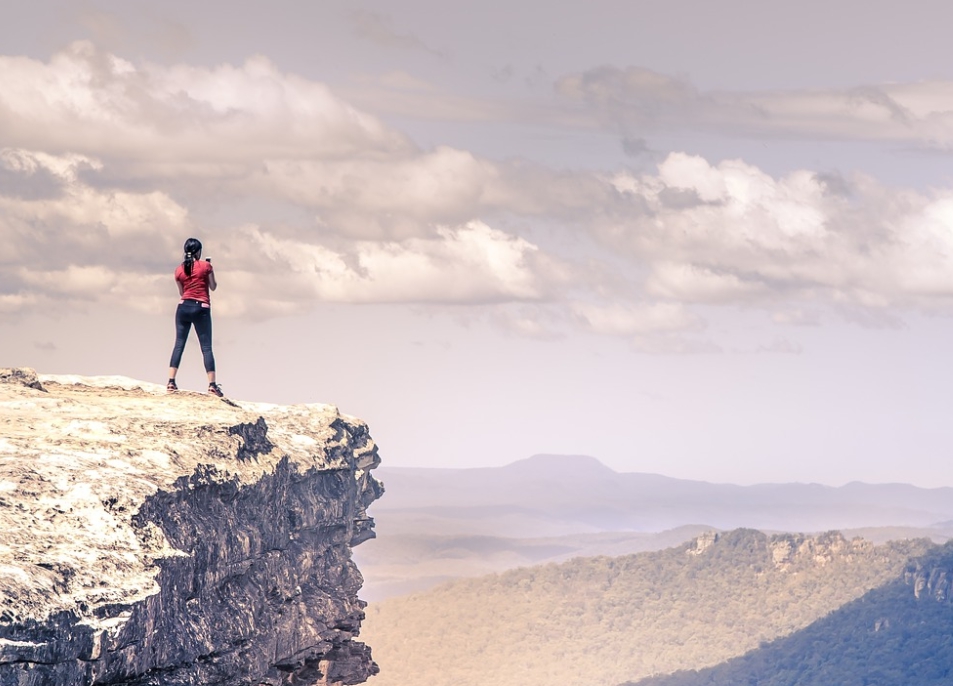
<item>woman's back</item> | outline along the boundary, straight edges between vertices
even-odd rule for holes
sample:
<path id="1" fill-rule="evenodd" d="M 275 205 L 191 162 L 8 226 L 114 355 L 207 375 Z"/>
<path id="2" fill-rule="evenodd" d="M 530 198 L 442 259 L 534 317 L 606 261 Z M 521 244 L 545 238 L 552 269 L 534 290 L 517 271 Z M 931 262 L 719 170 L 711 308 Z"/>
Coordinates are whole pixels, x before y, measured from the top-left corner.
<path id="1" fill-rule="evenodd" d="M 182 284 L 182 299 L 195 300 L 209 304 L 210 300 L 209 294 L 208 275 L 212 270 L 211 263 L 203 261 L 193 261 L 191 275 L 187 275 L 183 264 L 179 265 L 175 272 L 175 279 Z"/>

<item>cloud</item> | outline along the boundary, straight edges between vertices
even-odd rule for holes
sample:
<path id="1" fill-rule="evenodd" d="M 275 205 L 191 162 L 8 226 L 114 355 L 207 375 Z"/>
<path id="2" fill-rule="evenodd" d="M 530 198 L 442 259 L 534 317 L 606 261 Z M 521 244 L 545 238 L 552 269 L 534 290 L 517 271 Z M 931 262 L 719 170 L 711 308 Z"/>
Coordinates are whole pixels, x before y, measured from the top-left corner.
<path id="1" fill-rule="evenodd" d="M 498 213 L 558 213 L 583 206 L 590 200 L 571 179 L 539 167 L 501 167 L 447 146 L 421 152 L 402 136 L 332 95 L 326 86 L 282 73 L 262 57 L 209 69 L 180 65 L 165 67 L 130 62 L 78 42 L 45 62 L 0 56 L 0 116 L 11 125 L 0 130 L 0 211 L 0 235 L 7 245 L 0 282 L 4 311 L 13 311 L 39 301 L 68 304 L 113 301 L 129 295 L 129 306 L 150 309 L 169 297 L 170 274 L 184 237 L 198 232 L 208 239 L 243 284 L 219 299 L 220 311 L 281 313 L 304 310 L 316 301 L 461 303 L 516 302 L 545 299 L 563 273 L 561 263 L 524 238 L 491 227 L 487 220 Z M 190 209 L 211 197 L 267 207 L 286 217 L 291 206 L 315 213 L 305 224 L 264 220 L 248 231 L 230 221 L 198 227 Z M 562 201 L 554 202 L 547 196 L 562 184 Z M 603 182 L 589 180 L 588 189 L 610 190 Z M 268 281 L 282 281 L 281 289 L 262 287 Z M 261 293 L 278 291 L 282 296 L 267 298 Z"/>
<path id="2" fill-rule="evenodd" d="M 411 304 L 480 317 L 519 335 L 552 339 L 573 330 L 623 338 L 642 351 L 712 352 L 704 314 L 715 307 L 759 308 L 778 325 L 811 325 L 831 314 L 865 326 L 890 326 L 908 309 L 948 312 L 953 308 L 953 188 L 919 191 L 885 186 L 863 175 L 824 175 L 801 169 L 777 178 L 739 159 L 716 163 L 685 153 L 669 153 L 648 172 L 557 169 L 520 160 L 494 161 L 448 145 L 425 150 L 314 81 L 280 71 L 263 57 L 213 68 L 135 64 L 80 42 L 45 62 L 0 56 L 0 275 L 0 314 L 101 304 L 164 312 L 175 295 L 171 275 L 185 237 L 199 234 L 214 253 L 224 287 L 214 296 L 221 316 L 269 316 L 302 312 L 318 302 Z M 562 94 L 628 117 L 695 123 L 738 114 L 739 98 L 698 92 L 687 80 L 645 72 L 602 70 L 560 82 Z M 888 127 L 919 128 L 931 117 L 913 95 L 894 88 L 886 98 L 867 90 L 852 93 L 854 113 Z M 811 112 L 810 98 L 801 94 L 785 107 L 777 97 L 745 114 L 755 121 L 766 112 Z M 426 94 L 435 89 L 407 75 L 393 74 L 395 87 Z M 643 139 L 628 138 L 632 154 L 652 153 Z"/>
<path id="3" fill-rule="evenodd" d="M 543 297 L 547 290 L 546 259 L 537 259 L 538 247 L 528 242 L 494 229 L 482 222 L 474 221 L 461 226 L 439 228 L 433 238 L 412 238 L 402 242 L 356 241 L 343 253 L 317 243 L 284 238 L 259 227 L 244 228 L 243 255 L 234 249 L 227 255 L 236 270 L 246 267 L 240 286 L 224 301 L 232 311 L 249 299 L 253 301 L 263 279 L 280 283 L 280 290 L 301 309 L 309 309 L 315 301 L 359 303 L 455 303 L 478 304 L 500 301 L 534 300 Z M 267 261 L 267 272 L 258 268 L 262 257 Z"/>
<path id="4" fill-rule="evenodd" d="M 680 263 L 658 262 L 654 267 L 651 275 L 647 281 L 646 289 L 649 294 L 684 301 L 702 303 L 730 303 L 751 298 L 767 290 L 766 285 L 756 280 L 745 280 L 742 275 L 726 271 L 720 272 L 713 268 L 691 263 Z"/>
<path id="5" fill-rule="evenodd" d="M 44 269 L 55 269 L 75 261 L 98 264 L 136 254 L 147 261 L 151 251 L 169 246 L 169 232 L 183 232 L 187 226 L 187 211 L 164 193 L 157 191 L 134 193 L 119 191 L 97 191 L 79 180 L 79 170 L 98 167 L 100 162 L 84 156 L 73 154 L 58 156 L 18 149 L 2 149 L 0 153 L 0 174 L 9 181 L 0 188 L 0 233 L 5 245 L 0 265 L 42 264 Z"/>
<path id="6" fill-rule="evenodd" d="M 479 304 L 483 303 L 531 301 L 547 297 L 553 279 L 560 275 L 558 265 L 527 241 L 475 221 L 459 226 L 438 228 L 434 237 L 392 241 L 354 241 L 337 248 L 323 244 L 319 235 L 296 239 L 258 227 L 206 231 L 206 243 L 216 247 L 216 264 L 221 264 L 228 286 L 216 294 L 216 308 L 225 316 L 252 315 L 260 317 L 306 311 L 318 302 Z M 175 207 L 152 195 L 105 195 L 73 182 L 57 203 L 0 200 L 5 216 L 0 221 L 0 236 L 12 249 L 0 265 L 0 311 L 14 312 L 43 303 L 52 308 L 100 302 L 153 312 L 161 310 L 175 295 L 171 276 L 189 220 Z M 44 231 L 32 231 L 42 213 Z M 91 223 L 90 215 L 98 215 L 103 221 Z"/>
<path id="7" fill-rule="evenodd" d="M 498 122 L 517 121 L 528 122 L 552 115 L 549 109 L 525 104 L 448 92 L 430 83 L 400 72 L 389 71 L 382 74 L 359 74 L 348 84 L 337 87 L 336 91 L 349 101 L 370 111 L 393 116 L 444 122 Z"/>
<path id="8" fill-rule="evenodd" d="M 144 306 L 156 297 L 157 272 L 168 264 L 165 256 L 177 254 L 181 236 L 189 231 L 188 211 L 160 191 L 133 192 L 96 190 L 81 181 L 79 171 L 100 166 L 98 161 L 76 154 L 57 156 L 18 149 L 4 149 L 0 151 L 0 177 L 8 181 L 0 186 L 0 240 L 5 248 L 0 254 L 0 312 L 13 313 L 41 305 L 52 310 L 86 302 L 111 301 L 123 306 Z"/>
<path id="9" fill-rule="evenodd" d="M 343 233 L 362 237 L 381 236 L 403 237 L 430 231 L 430 224 L 462 222 L 473 216 L 499 182 L 500 173 L 495 165 L 477 158 L 468 152 L 440 146 L 431 152 L 378 159 L 334 160 L 272 160 L 264 162 L 261 171 L 251 177 L 250 182 L 262 191 L 320 212 L 324 223 Z"/>
<path id="10" fill-rule="evenodd" d="M 381 237 L 394 238 L 432 234 L 435 225 L 467 222 L 474 217 L 488 218 L 509 215 L 566 220 L 589 216 L 594 208 L 611 204 L 617 195 L 610 184 L 592 173 L 556 170 L 520 161 L 494 162 L 478 157 L 467 151 L 440 146 L 430 151 L 378 159 L 332 160 L 273 160 L 264 162 L 259 170 L 243 179 L 244 188 L 282 199 L 316 212 L 324 226 L 335 232 L 363 238 Z"/>
<path id="11" fill-rule="evenodd" d="M 702 329 L 703 325 L 702 319 L 677 302 L 656 302 L 633 304 L 612 304 L 608 305 L 585 303 L 575 303 L 572 308 L 574 316 L 590 331 L 598 334 L 629 337 L 660 332 L 667 333 Z"/>
<path id="12" fill-rule="evenodd" d="M 644 285 L 647 294 L 686 303 L 753 304 L 768 307 L 785 302 L 797 313 L 799 302 L 813 301 L 850 309 L 881 311 L 894 307 L 947 308 L 953 303 L 953 189 L 924 192 L 887 188 L 859 174 L 850 181 L 849 193 L 833 192 L 826 180 L 808 171 L 797 171 L 777 180 L 753 166 L 735 160 L 713 165 L 701 158 L 675 152 L 661 162 L 656 173 L 637 176 L 622 172 L 612 180 L 619 192 L 630 199 L 634 208 L 629 217 L 601 223 L 593 232 L 609 248 L 622 251 L 650 268 Z M 673 190 L 697 199 L 693 202 L 672 204 L 665 195 Z M 787 322 L 803 319 L 789 313 Z"/>
<path id="13" fill-rule="evenodd" d="M 607 199 L 608 186 L 592 177 L 518 162 L 495 163 L 447 146 L 421 151 L 406 137 L 334 95 L 326 85 L 280 71 L 264 57 L 252 57 L 240 66 L 224 64 L 213 68 L 135 63 L 102 51 L 89 42 L 77 42 L 43 62 L 19 57 L 0 57 L 0 148 L 28 151 L 64 159 L 77 155 L 87 161 L 75 171 L 90 188 L 126 190 L 159 189 L 183 205 L 211 198 L 259 198 L 269 202 L 291 204 L 317 214 L 327 230 L 359 237 L 401 238 L 432 233 L 435 225 L 463 223 L 498 211 L 545 215 L 569 211 Z M 432 86 L 396 72 L 387 78 L 397 88 L 431 92 Z M 27 181 L 32 193 L 55 192 L 37 177 Z M 6 176 L 7 185 L 25 179 Z"/>
<path id="14" fill-rule="evenodd" d="M 609 111 L 613 110 L 646 119 L 657 119 L 690 112 L 711 98 L 701 95 L 687 80 L 672 77 L 638 67 L 632 67 L 625 69 L 603 66 L 577 74 L 567 75 L 557 80 L 555 86 L 557 93 L 569 99 L 585 101 Z"/>
<path id="15" fill-rule="evenodd" d="M 392 240 L 341 239 L 323 232 L 277 226 L 273 229 L 258 226 L 206 228 L 202 233 L 207 245 L 215 246 L 216 263 L 230 274 L 229 286 L 216 295 L 217 310 L 226 316 L 248 314 L 266 316 L 305 311 L 317 302 L 478 304 L 546 299 L 563 272 L 559 262 L 528 241 L 476 220 L 450 226 L 437 226 L 431 235 Z M 0 257 L 0 312 L 12 313 L 41 304 L 53 309 L 100 302 L 147 311 L 160 311 L 175 294 L 171 277 L 184 237 L 196 232 L 187 210 L 159 191 L 135 192 L 96 189 L 85 183 L 76 170 L 101 164 L 81 155 L 56 156 L 20 150 L 0 150 L 0 166 L 16 180 L 15 193 L 0 187 L 0 239 L 6 248 Z M 44 189 L 54 180 L 55 193 L 20 193 L 35 177 Z"/>
<path id="16" fill-rule="evenodd" d="M 0 57 L 0 145 L 59 153 L 66 151 L 103 158 L 200 164 L 251 162 L 269 157 L 345 156 L 410 150 L 407 139 L 335 97 L 325 85 L 280 72 L 266 57 L 252 57 L 240 66 L 223 65 L 213 68 L 178 65 L 170 67 L 133 63 L 97 49 L 91 42 L 76 42 L 44 63 L 23 57 Z"/>
<path id="17" fill-rule="evenodd" d="M 624 137 L 621 143 L 623 151 L 627 156 L 634 157 L 639 157 L 651 153 L 651 151 L 645 138 Z"/>
<path id="18" fill-rule="evenodd" d="M 76 12 L 76 22 L 87 31 L 89 35 L 97 44 L 106 45 L 112 49 L 127 48 L 130 37 L 130 29 L 117 14 L 99 10 L 91 7 L 83 7 Z"/>
<path id="19" fill-rule="evenodd" d="M 636 66 L 626 67 L 603 66 L 565 76 L 556 81 L 555 91 L 564 101 L 585 105 L 601 124 L 626 133 L 631 130 L 662 129 L 692 129 L 758 137 L 789 136 L 912 142 L 922 146 L 949 149 L 953 146 L 953 82 L 936 80 L 911 83 L 870 84 L 839 90 L 745 91 L 701 91 L 686 78 L 667 75 Z"/>
<path id="20" fill-rule="evenodd" d="M 535 303 L 510 303 L 498 304 L 489 309 L 486 315 L 488 321 L 498 329 L 508 334 L 522 338 L 528 338 L 545 341 L 565 339 L 568 328 L 566 310 L 557 303 L 533 302 Z"/>
<path id="21" fill-rule="evenodd" d="M 383 47 L 424 51 L 442 57 L 443 53 L 430 47 L 413 33 L 404 33 L 397 30 L 392 17 L 367 10 L 356 10 L 351 13 L 352 26 L 356 36 Z"/>

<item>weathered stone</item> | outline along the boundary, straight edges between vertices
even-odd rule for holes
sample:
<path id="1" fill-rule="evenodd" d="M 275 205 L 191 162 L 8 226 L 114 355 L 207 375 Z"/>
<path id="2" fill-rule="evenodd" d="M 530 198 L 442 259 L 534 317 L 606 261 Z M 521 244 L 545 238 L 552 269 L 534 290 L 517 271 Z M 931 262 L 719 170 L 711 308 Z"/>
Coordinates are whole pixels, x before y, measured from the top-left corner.
<path id="1" fill-rule="evenodd" d="M 369 473 L 380 461 L 365 425 L 327 405 L 280 406 L 228 401 L 197 393 L 166 394 L 164 388 L 119 377 L 61 377 L 31 374 L 32 370 L 0 370 L 0 686 L 96 684 L 173 686 L 198 684 L 249 685 L 360 683 L 377 671 L 368 648 L 357 640 L 365 604 L 356 597 L 363 580 L 351 558 L 351 547 L 374 535 L 366 508 L 384 489 Z"/>
<path id="2" fill-rule="evenodd" d="M 34 388 L 38 390 L 44 390 L 34 369 L 26 368 L 0 368 L 0 384 L 14 384 Z"/>

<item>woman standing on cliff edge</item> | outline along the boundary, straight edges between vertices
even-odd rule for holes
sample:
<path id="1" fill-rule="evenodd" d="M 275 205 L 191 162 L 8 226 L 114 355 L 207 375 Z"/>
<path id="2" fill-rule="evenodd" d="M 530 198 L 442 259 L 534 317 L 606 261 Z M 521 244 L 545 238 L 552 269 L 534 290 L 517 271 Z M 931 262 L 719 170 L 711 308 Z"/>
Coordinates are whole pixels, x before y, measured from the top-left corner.
<path id="1" fill-rule="evenodd" d="M 190 329 L 194 325 L 199 341 L 209 382 L 208 393 L 223 398 L 223 393 L 216 381 L 215 363 L 212 348 L 212 327 L 209 292 L 215 290 L 217 285 L 210 259 L 201 262 L 202 244 L 198 239 L 190 238 L 184 243 L 184 261 L 176 268 L 174 276 L 181 299 L 177 307 L 175 316 L 176 338 L 171 358 L 167 391 L 173 392 L 178 390 L 175 379 Z"/>

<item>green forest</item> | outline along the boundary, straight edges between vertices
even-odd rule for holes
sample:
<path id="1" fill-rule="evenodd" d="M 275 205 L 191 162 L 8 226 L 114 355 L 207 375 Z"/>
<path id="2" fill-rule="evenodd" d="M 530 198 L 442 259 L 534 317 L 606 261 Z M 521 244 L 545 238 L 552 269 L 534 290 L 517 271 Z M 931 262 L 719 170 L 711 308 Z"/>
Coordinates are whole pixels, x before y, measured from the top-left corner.
<path id="1" fill-rule="evenodd" d="M 948 585 L 953 575 L 953 547 L 948 545 L 911 565 L 923 569 L 922 578 L 933 580 L 933 585 L 924 587 L 917 598 L 910 575 L 873 590 L 802 630 L 713 668 L 627 682 L 624 686 L 710 686 L 758 685 L 767 686 L 947 686 L 953 682 L 953 606 L 950 602 Z"/>
<path id="2" fill-rule="evenodd" d="M 650 676 L 715 666 L 803 630 L 831 612 L 902 576 L 909 560 L 936 548 L 927 540 L 900 541 L 877 546 L 861 539 L 847 540 L 837 532 L 814 537 L 787 534 L 774 536 L 751 530 L 737 530 L 661 551 L 618 557 L 583 558 L 449 583 L 424 593 L 388 600 L 369 606 L 361 637 L 371 646 L 382 673 L 371 681 L 374 686 L 401 686 L 408 683 L 426 683 L 430 686 L 550 686 L 553 682 L 573 686 L 609 686 L 635 682 Z M 681 674 L 674 678 L 707 678 L 700 675 Z"/>

